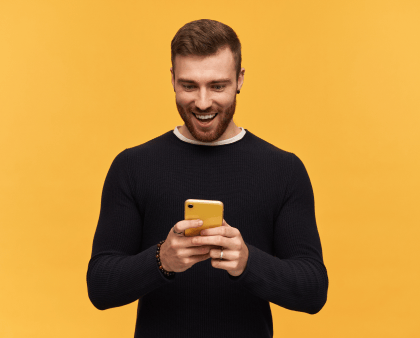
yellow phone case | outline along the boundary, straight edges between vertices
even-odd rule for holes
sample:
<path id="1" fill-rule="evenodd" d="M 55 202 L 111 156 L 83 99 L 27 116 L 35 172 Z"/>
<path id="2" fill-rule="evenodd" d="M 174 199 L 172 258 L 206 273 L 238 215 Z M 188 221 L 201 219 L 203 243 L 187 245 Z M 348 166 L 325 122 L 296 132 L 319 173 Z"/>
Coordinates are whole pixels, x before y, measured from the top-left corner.
<path id="1" fill-rule="evenodd" d="M 223 204 L 221 201 L 192 199 L 187 199 L 185 202 L 185 220 L 198 219 L 203 220 L 203 225 L 199 227 L 195 228 L 189 228 L 185 230 L 185 236 L 189 237 L 194 236 L 199 236 L 201 231 L 205 229 L 215 227 L 222 226 L 223 220 Z"/>

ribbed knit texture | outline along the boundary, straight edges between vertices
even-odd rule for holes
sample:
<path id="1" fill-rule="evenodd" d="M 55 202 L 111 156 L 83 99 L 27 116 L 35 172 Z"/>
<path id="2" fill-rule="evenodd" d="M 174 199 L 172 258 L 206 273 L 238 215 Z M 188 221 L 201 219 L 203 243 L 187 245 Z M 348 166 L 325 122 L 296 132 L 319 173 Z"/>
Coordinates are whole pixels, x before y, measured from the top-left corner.
<path id="1" fill-rule="evenodd" d="M 273 337 L 273 325 L 269 302 L 291 310 L 314 314 L 321 310 L 327 300 L 328 276 L 323 261 L 321 245 L 315 218 L 313 190 L 305 166 L 295 154 L 282 150 L 246 130 L 246 135 L 241 139 L 233 143 L 212 147 L 188 143 L 181 140 L 171 131 L 138 146 L 126 149 L 117 155 L 111 165 L 103 187 L 100 213 L 87 273 L 88 296 L 96 308 L 103 310 L 124 305 L 139 300 L 135 334 L 135 338 L 213 338 L 217 337 L 258 338 Z M 221 200 L 224 204 L 224 218 L 228 224 L 239 230 L 249 250 L 247 267 L 239 277 L 231 277 L 226 270 L 213 268 L 210 258 L 169 279 L 161 274 L 155 259 L 157 243 L 166 238 L 174 225 L 184 219 L 184 203 L 186 199 Z"/>

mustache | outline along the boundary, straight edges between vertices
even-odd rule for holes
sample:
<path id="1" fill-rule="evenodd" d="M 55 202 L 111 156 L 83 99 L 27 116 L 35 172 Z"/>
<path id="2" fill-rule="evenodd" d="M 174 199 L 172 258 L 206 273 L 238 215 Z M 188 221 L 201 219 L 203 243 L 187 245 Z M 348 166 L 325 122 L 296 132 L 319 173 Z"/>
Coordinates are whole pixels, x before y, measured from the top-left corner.
<path id="1" fill-rule="evenodd" d="M 203 110 L 201 110 L 197 108 L 191 108 L 187 110 L 189 113 L 202 114 L 209 114 L 220 113 L 221 111 L 220 109 L 214 108 Z"/>

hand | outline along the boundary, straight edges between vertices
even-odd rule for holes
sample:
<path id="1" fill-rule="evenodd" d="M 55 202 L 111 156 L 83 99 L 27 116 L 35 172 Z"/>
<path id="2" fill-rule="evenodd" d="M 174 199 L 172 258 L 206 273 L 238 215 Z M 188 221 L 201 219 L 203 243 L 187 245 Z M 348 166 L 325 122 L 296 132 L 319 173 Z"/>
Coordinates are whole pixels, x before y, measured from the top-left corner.
<path id="1" fill-rule="evenodd" d="M 246 267 L 248 260 L 249 252 L 248 248 L 243 239 L 239 230 L 227 224 L 223 218 L 223 223 L 221 227 L 209 228 L 201 231 L 201 236 L 197 236 L 193 237 L 192 244 L 196 246 L 205 245 L 213 245 L 223 247 L 223 260 L 220 260 L 221 248 L 215 248 L 210 250 L 210 257 L 212 257 L 211 263 L 213 267 L 226 270 L 231 276 L 238 276 L 242 274 Z"/>
<path id="2" fill-rule="evenodd" d="M 198 262 L 203 261 L 210 258 L 210 249 L 215 247 L 211 245 L 197 246 L 192 244 L 193 237 L 198 237 L 200 236 L 188 237 L 182 235 L 178 235 L 173 232 L 173 228 L 178 233 L 184 232 L 185 229 L 196 227 L 200 227 L 203 222 L 199 223 L 199 220 L 182 220 L 175 224 L 175 225 L 170 231 L 165 241 L 160 248 L 160 260 L 163 268 L 168 271 L 181 272 L 185 271 Z"/>

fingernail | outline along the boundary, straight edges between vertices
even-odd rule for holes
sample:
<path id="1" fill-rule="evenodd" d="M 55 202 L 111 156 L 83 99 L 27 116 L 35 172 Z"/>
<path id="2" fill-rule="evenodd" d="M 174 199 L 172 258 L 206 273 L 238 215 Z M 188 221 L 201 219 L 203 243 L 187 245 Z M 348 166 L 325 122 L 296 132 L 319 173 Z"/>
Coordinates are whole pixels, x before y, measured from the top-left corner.
<path id="1" fill-rule="evenodd" d="M 203 221 L 202 220 L 198 220 L 198 225 L 202 225 L 203 223 Z"/>

